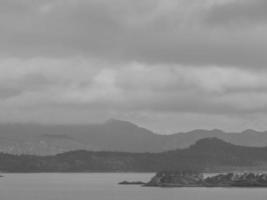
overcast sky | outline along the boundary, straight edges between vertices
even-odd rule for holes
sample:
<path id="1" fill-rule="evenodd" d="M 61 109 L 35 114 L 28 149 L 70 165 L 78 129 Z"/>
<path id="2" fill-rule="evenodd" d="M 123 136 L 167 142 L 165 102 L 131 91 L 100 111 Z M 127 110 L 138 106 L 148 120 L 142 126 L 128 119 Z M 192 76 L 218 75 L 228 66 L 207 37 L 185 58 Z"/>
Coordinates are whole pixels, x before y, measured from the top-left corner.
<path id="1" fill-rule="evenodd" d="M 110 118 L 128 120 L 161 133 L 191 130 L 196 128 L 219 129 L 235 131 L 251 128 L 261 130 L 267 129 L 267 0 L 110 0 L 0 0 L 0 122 L 76 123 L 100 122 Z"/>

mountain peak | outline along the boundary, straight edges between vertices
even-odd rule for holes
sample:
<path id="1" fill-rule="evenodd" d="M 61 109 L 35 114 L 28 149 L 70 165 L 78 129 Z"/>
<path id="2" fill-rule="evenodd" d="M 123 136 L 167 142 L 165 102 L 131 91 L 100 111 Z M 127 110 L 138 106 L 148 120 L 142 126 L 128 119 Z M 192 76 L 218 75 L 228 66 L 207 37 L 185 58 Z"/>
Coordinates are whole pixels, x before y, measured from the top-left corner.
<path id="1" fill-rule="evenodd" d="M 210 132 L 217 133 L 226 133 L 220 129 L 213 129 L 211 130 L 210 131 Z"/>
<path id="2" fill-rule="evenodd" d="M 122 120 L 111 118 L 107 120 L 106 121 L 106 122 L 104 123 L 109 124 L 121 123 L 121 124 L 125 123 L 130 124 L 134 124 L 128 121 Z"/>
<path id="3" fill-rule="evenodd" d="M 253 134 L 260 133 L 258 131 L 251 129 L 247 129 L 243 131 L 242 130 L 242 134 Z"/>
<path id="4" fill-rule="evenodd" d="M 227 146 L 234 146 L 230 143 L 226 142 L 223 140 L 219 139 L 215 137 L 208 137 L 210 138 L 205 138 L 198 140 L 195 144 L 191 145 L 190 149 L 191 148 L 204 149 L 214 149 L 221 148 Z"/>
<path id="5" fill-rule="evenodd" d="M 137 125 L 128 121 L 126 121 L 110 118 L 112 119 L 108 119 L 104 124 L 113 126 L 124 127 L 136 127 L 134 128 L 138 127 Z"/>
<path id="6" fill-rule="evenodd" d="M 120 121 L 120 120 L 112 118 L 109 119 L 105 121 L 107 122 L 104 122 L 108 124 L 109 123 L 115 123 Z"/>

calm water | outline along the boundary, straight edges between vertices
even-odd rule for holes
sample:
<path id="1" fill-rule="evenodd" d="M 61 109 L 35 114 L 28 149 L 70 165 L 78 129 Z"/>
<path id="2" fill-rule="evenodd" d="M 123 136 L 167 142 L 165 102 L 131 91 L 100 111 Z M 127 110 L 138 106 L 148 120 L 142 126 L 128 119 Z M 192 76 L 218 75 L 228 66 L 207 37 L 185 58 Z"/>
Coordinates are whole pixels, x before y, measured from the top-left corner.
<path id="1" fill-rule="evenodd" d="M 42 174 L 3 174 L 4 178 L 0 178 L 0 199 L 3 200 L 195 200 L 267 200 L 267 189 L 261 188 L 253 188 L 249 189 L 245 188 L 181 188 L 153 188 L 130 185 L 118 185 L 117 182 L 125 180 L 135 180 L 148 181 L 153 174 L 137 174 L 127 173 L 123 174 L 117 173 L 112 174 L 106 173 L 95 173 L 59 174 L 46 173 Z"/>

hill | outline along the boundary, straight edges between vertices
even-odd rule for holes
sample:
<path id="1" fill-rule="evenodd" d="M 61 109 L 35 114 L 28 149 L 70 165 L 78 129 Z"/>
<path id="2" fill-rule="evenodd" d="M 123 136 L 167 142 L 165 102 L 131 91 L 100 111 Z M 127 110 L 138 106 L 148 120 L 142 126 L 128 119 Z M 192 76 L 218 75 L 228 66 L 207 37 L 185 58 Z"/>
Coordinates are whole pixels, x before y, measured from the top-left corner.
<path id="1" fill-rule="evenodd" d="M 233 144 L 247 146 L 267 146 L 267 132 L 259 132 L 252 130 L 247 130 L 240 133 L 226 133 L 220 130 L 196 130 L 184 133 L 178 133 L 170 135 L 158 135 L 147 129 L 138 126 L 132 123 L 113 119 L 101 124 L 73 125 L 50 125 L 28 124 L 0 124 L 0 152 L 16 154 L 53 155 L 64 152 L 82 149 L 90 151 L 105 151 L 128 152 L 133 152 L 137 153 L 148 152 L 154 153 L 171 150 L 179 148 L 186 148 L 195 143 L 197 140 L 210 137 L 215 137 L 231 143 Z"/>
<path id="2" fill-rule="evenodd" d="M 160 153 L 139 153 L 105 152 L 96 152 L 81 150 L 68 152 L 52 156 L 13 155 L 1 153 L 0 156 L 0 171 L 7 172 L 93 172 L 151 172 L 166 170 L 190 169 L 194 170 L 211 172 L 220 171 L 228 171 L 244 169 L 249 170 L 249 169 L 258 170 L 267 169 L 267 147 L 249 147 L 233 145 L 216 138 L 209 138 L 200 140 L 188 148 Z"/>

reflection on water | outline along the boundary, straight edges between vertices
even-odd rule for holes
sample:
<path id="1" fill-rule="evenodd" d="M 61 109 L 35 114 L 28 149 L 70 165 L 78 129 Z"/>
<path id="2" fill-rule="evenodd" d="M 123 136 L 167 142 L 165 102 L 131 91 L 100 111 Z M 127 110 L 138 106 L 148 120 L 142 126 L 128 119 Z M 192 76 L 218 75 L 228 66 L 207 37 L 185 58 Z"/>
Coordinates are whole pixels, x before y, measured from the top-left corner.
<path id="1" fill-rule="evenodd" d="M 4 177 L 0 178 L 0 199 L 3 200 L 178 200 L 232 200 L 267 200 L 267 189 L 261 188 L 180 188 L 157 188 L 143 187 L 136 185 L 118 185 L 117 183 L 124 180 L 135 181 L 148 181 L 154 174 L 116 173 L 50 173 L 42 173 L 40 174 L 4 174 Z"/>

